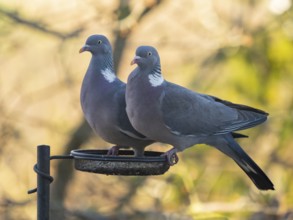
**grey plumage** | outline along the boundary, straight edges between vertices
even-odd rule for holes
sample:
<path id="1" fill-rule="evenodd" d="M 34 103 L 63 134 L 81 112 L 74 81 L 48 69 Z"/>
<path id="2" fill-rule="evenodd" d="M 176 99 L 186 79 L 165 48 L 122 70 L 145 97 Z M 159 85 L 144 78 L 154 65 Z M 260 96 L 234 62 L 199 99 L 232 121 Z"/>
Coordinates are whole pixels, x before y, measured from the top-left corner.
<path id="1" fill-rule="evenodd" d="M 82 84 L 80 98 L 83 112 L 88 123 L 95 132 L 106 141 L 116 145 L 108 151 L 111 154 L 117 154 L 117 150 L 122 147 L 133 147 L 136 156 L 142 156 L 145 147 L 153 142 L 135 130 L 130 123 L 126 113 L 125 92 L 126 87 L 124 83 L 117 78 L 113 68 L 112 49 L 110 43 L 106 37 L 102 35 L 92 35 L 87 40 L 84 46 L 80 49 L 80 53 L 86 51 L 90 52 L 92 56 L 91 60 Z"/>
<path id="2" fill-rule="evenodd" d="M 196 144 L 205 144 L 213 146 L 234 160 L 252 180 L 259 189 L 263 190 L 274 189 L 273 184 L 265 174 L 258 166 L 243 150 L 233 138 L 242 136 L 233 132 L 253 127 L 263 122 L 267 119 L 268 113 L 248 106 L 236 104 L 211 96 L 194 92 L 178 85 L 166 81 L 161 74 L 160 60 L 159 55 L 155 48 L 148 46 L 142 46 L 137 49 L 135 59 L 131 62 L 138 65 L 134 71 L 129 75 L 126 91 L 127 114 L 134 128 L 151 139 L 172 145 L 172 149 L 166 153 L 170 164 L 177 151 L 181 151 Z"/>

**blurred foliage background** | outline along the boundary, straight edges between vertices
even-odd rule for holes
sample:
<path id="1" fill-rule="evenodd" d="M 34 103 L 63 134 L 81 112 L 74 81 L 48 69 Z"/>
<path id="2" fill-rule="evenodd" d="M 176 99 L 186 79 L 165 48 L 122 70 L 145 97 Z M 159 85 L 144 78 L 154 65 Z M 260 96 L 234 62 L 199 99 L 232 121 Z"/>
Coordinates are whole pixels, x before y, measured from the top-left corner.
<path id="1" fill-rule="evenodd" d="M 270 113 L 269 120 L 264 124 L 244 132 L 250 137 L 239 141 L 242 146 L 266 172 L 275 184 L 276 191 L 260 192 L 234 162 L 216 150 L 206 146 L 197 146 L 180 153 L 180 162 L 162 176 L 143 177 L 104 176 L 74 171 L 72 161 L 52 161 L 51 168 L 55 180 L 51 186 L 51 219 L 57 220 L 128 219 L 157 219 L 161 220 L 190 219 L 293 219 L 293 158 L 293 111 L 293 10 L 291 0 L 206 1 L 194 0 L 145 0 L 141 1 L 127 0 L 95 0 L 40 1 L 1 0 L 0 5 L 0 147 L 0 219 L 36 219 L 36 195 L 26 195 L 27 190 L 36 185 L 36 176 L 32 169 L 36 161 L 36 146 L 40 144 L 50 144 L 52 155 L 68 154 L 73 148 L 105 148 L 111 146 L 92 134 L 84 120 L 79 102 L 79 92 L 82 80 L 90 59 L 90 54 L 77 54 L 89 34 L 105 34 L 112 42 L 116 67 L 119 77 L 125 82 L 133 67 L 129 65 L 137 45 L 154 45 L 160 52 L 163 72 L 166 79 L 194 90 L 232 101 L 257 107 Z M 170 146 L 155 144 L 148 149 L 167 150 Z"/>

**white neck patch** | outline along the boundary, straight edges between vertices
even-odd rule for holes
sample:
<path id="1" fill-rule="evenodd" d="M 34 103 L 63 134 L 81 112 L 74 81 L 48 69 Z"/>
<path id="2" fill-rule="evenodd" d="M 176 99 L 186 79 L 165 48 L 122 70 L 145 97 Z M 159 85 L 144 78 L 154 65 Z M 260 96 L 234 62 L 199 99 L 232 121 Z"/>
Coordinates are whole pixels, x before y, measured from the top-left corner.
<path id="1" fill-rule="evenodd" d="M 112 83 L 116 78 L 116 76 L 112 70 L 108 68 L 105 69 L 101 71 L 101 72 L 105 79 L 110 83 Z"/>
<path id="2" fill-rule="evenodd" d="M 155 73 L 148 75 L 149 81 L 151 85 L 151 86 L 155 87 L 159 86 L 164 82 L 164 78 L 163 77 L 160 73 L 156 72 Z"/>

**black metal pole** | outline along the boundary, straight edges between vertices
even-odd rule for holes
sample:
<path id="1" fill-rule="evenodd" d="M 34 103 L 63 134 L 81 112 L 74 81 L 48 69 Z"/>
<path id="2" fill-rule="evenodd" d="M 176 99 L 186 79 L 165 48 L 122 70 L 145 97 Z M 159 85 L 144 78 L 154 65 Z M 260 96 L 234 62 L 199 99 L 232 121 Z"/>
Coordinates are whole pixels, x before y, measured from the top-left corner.
<path id="1" fill-rule="evenodd" d="M 42 175 L 38 174 L 37 177 L 37 220 L 49 220 L 49 215 L 50 185 L 50 180 Z M 50 146 L 44 145 L 39 145 L 37 148 L 37 167 L 39 171 L 48 175 L 50 175 Z"/>

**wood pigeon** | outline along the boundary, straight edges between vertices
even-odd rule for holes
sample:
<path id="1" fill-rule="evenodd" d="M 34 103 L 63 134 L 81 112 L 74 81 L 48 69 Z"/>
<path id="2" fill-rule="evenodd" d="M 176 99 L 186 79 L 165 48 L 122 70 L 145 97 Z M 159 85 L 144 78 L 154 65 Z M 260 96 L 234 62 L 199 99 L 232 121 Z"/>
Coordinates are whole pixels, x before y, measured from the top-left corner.
<path id="1" fill-rule="evenodd" d="M 195 92 L 165 80 L 161 72 L 160 58 L 156 48 L 149 46 L 139 46 L 136 51 L 136 55 L 131 63 L 137 65 L 128 78 L 126 89 L 126 111 L 131 123 L 135 129 L 150 139 L 169 144 L 174 147 L 165 153 L 170 164 L 176 163 L 178 159 L 176 153 L 197 144 L 206 144 L 216 148 L 234 160 L 249 177 L 260 190 L 274 190 L 274 185 L 257 164 L 251 159 L 234 139 L 234 137 L 239 135 L 232 132 L 250 128 L 266 121 L 268 113 L 258 109 L 243 105 L 233 103 L 220 99 L 216 97 Z"/>
<path id="2" fill-rule="evenodd" d="M 136 156 L 143 156 L 144 148 L 154 142 L 138 132 L 131 125 L 126 113 L 125 92 L 127 85 L 117 78 L 113 66 L 112 49 L 110 43 L 106 37 L 102 35 L 91 35 L 86 41 L 85 45 L 80 49 L 80 53 L 87 51 L 92 54 L 91 60 L 83 80 L 80 97 L 81 104 L 84 115 L 87 121 L 96 134 L 97 134 L 106 141 L 116 145 L 109 150 L 108 154 L 113 155 L 117 155 L 120 148 L 124 148 L 133 147 Z"/>

